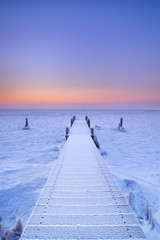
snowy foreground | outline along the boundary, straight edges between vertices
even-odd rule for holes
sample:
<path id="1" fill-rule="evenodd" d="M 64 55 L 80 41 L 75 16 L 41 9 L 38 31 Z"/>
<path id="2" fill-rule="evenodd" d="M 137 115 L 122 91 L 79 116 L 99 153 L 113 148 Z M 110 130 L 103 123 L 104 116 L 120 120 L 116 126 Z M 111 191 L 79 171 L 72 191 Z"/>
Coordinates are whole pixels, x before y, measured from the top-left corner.
<path id="1" fill-rule="evenodd" d="M 25 225 L 33 208 L 41 190 L 44 185 L 62 146 L 65 140 L 65 127 L 70 126 L 70 119 L 74 114 L 78 118 L 84 118 L 86 114 L 90 117 L 92 126 L 95 127 L 95 133 L 100 144 L 100 151 L 109 169 L 113 173 L 118 184 L 125 196 L 129 198 L 130 204 L 140 221 L 147 238 L 156 240 L 160 239 L 160 148 L 159 144 L 160 140 L 160 111 L 38 111 L 0 111 L 0 112 L 0 132 L 1 130 L 0 140 L 0 215 L 3 219 L 3 226 L 10 228 L 15 227 L 16 219 L 20 218 Z M 145 216 L 147 202 L 154 221 L 154 229 Z M 120 116 L 124 118 L 124 127 L 126 131 L 121 132 L 116 129 L 119 123 Z M 22 130 L 25 124 L 24 120 L 27 116 L 29 119 L 30 130 Z"/>
<path id="2" fill-rule="evenodd" d="M 39 198 L 29 220 L 22 236 L 21 240 L 36 239 L 101 239 L 135 239 L 139 240 L 146 239 L 139 223 L 133 213 L 126 200 L 123 196 L 112 175 L 107 168 L 90 135 L 90 131 L 85 120 L 76 120 L 70 131 L 70 136 L 62 150 L 55 167 L 51 173 Z"/>

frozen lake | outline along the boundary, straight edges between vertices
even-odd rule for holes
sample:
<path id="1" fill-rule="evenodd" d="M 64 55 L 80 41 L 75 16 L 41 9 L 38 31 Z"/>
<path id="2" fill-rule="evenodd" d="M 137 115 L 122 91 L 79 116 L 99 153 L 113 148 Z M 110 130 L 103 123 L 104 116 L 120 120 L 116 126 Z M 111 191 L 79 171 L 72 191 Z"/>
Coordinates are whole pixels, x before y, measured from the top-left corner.
<path id="1" fill-rule="evenodd" d="M 87 114 L 91 121 L 91 126 L 95 128 L 95 133 L 98 138 L 101 147 L 100 150 L 108 167 L 113 174 L 122 191 L 127 198 L 132 191 L 132 198 L 131 205 L 136 215 L 141 222 L 143 228 L 148 238 L 156 240 L 160 239 L 160 161 L 160 111 L 112 111 L 107 110 L 103 111 L 97 110 L 66 111 L 46 110 L 12 110 L 8 111 L 0 110 L 0 207 L 0 216 L 2 216 L 4 225 L 11 228 L 15 225 L 16 219 L 21 218 L 24 226 L 46 181 L 51 169 L 55 163 L 58 156 L 59 152 L 65 141 L 65 128 L 70 125 L 70 118 L 74 115 L 78 118 L 84 118 Z M 155 228 L 151 231 L 151 226 L 145 219 L 145 213 L 146 201 L 148 201 L 150 207 L 155 221 Z M 122 116 L 124 120 L 124 126 L 127 132 L 119 132 L 116 129 Z M 29 120 L 30 130 L 22 130 L 26 116 Z"/>

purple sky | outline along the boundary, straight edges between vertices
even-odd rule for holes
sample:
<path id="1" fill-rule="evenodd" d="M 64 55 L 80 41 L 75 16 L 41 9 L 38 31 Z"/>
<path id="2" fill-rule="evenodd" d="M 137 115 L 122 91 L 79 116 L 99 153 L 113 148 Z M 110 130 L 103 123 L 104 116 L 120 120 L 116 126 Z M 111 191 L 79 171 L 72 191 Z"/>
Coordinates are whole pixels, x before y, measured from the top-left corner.
<path id="1" fill-rule="evenodd" d="M 107 107 L 114 107 L 141 108 L 146 107 L 154 109 L 160 108 L 160 1 L 139 0 L 113 1 L 94 0 L 90 1 L 63 1 L 59 0 L 55 1 L 44 0 L 4 1 L 0 0 L 0 30 L 1 34 L 0 41 L 0 104 L 5 106 L 10 105 L 37 105 L 42 106 L 53 104 L 57 107 L 68 105 L 74 107 L 78 106 Z"/>

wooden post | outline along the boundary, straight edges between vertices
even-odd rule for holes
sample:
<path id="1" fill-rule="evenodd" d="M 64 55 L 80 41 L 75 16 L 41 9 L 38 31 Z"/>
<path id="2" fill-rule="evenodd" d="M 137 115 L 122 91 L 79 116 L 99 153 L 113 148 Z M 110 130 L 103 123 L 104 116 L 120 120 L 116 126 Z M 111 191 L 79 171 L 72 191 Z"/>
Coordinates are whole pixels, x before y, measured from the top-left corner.
<path id="1" fill-rule="evenodd" d="M 66 140 L 67 140 L 69 136 L 69 129 L 70 128 L 66 127 L 66 136 L 65 134 Z"/>
<path id="2" fill-rule="evenodd" d="M 94 128 L 91 128 L 91 136 L 94 136 Z"/>
<path id="3" fill-rule="evenodd" d="M 85 116 L 85 120 L 87 121 L 88 120 L 88 116 Z"/>
<path id="4" fill-rule="evenodd" d="M 23 130 L 29 130 L 30 129 L 28 121 L 28 118 L 25 118 L 25 127 L 24 125 Z"/>
<path id="5" fill-rule="evenodd" d="M 76 118 L 75 117 L 74 115 L 73 118 L 74 122 Z"/>
<path id="6" fill-rule="evenodd" d="M 90 119 L 87 120 L 88 126 L 90 129 Z"/>
<path id="7" fill-rule="evenodd" d="M 70 128 L 66 127 L 66 135 L 70 134 L 69 133 L 69 129 Z"/>
<path id="8" fill-rule="evenodd" d="M 97 148 L 100 148 L 100 145 L 97 138 L 94 134 L 94 128 L 91 128 L 91 136 Z"/>
<path id="9" fill-rule="evenodd" d="M 119 126 L 122 127 L 123 123 L 123 118 L 120 118 L 120 122 Z"/>
<path id="10" fill-rule="evenodd" d="M 25 119 L 26 124 L 25 122 L 25 127 L 28 127 L 29 126 L 28 122 L 28 118 Z"/>
<path id="11" fill-rule="evenodd" d="M 74 121 L 72 117 L 71 120 L 71 128 L 72 126 Z"/>
<path id="12" fill-rule="evenodd" d="M 93 139 L 93 140 L 95 144 L 98 149 L 100 148 L 100 145 L 96 136 L 94 134 Z"/>

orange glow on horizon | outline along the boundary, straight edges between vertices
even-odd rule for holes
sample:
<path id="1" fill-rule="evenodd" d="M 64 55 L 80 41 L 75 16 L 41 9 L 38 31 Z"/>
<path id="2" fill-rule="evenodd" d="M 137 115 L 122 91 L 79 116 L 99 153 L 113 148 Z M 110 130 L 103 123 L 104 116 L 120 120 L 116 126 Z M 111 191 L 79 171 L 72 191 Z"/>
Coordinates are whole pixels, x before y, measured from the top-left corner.
<path id="1" fill-rule="evenodd" d="M 1 92 L 0 97 L 0 105 L 23 105 L 30 104 L 28 105 L 39 104 L 37 105 L 44 104 L 104 104 L 125 103 L 152 102 L 160 102 L 160 96 L 159 98 L 153 95 L 147 96 L 145 92 L 144 94 L 131 91 L 122 91 L 114 89 L 115 90 L 97 89 L 87 89 L 83 88 L 79 89 L 64 89 L 58 88 L 56 89 L 43 89 L 45 90 L 40 89 L 36 90 L 34 89 L 26 91 L 22 90 L 23 91 L 14 91 L 9 93 Z"/>

